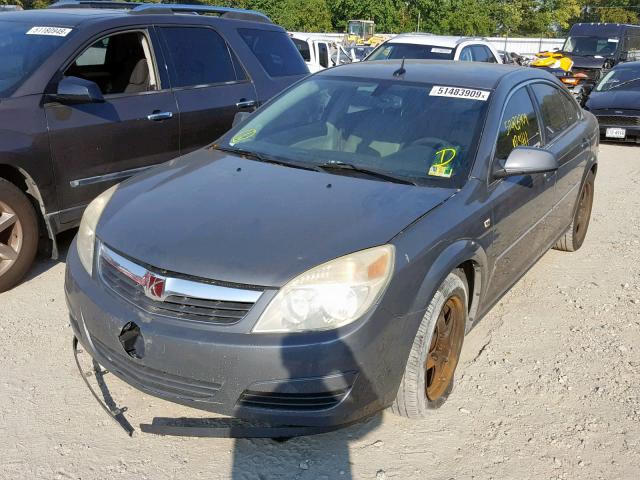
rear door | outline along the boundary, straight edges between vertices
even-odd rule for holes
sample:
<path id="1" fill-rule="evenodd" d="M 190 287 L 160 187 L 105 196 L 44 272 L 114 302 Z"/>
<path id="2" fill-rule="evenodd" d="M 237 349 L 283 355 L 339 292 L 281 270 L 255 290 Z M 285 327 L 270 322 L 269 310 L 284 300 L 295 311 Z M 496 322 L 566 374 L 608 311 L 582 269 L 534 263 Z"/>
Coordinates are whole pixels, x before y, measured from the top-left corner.
<path id="1" fill-rule="evenodd" d="M 137 28 L 109 34 L 91 41 L 80 55 L 70 60 L 60 75 L 80 77 L 97 83 L 105 99 L 104 103 L 69 105 L 52 102 L 45 105 L 52 156 L 62 209 L 61 220 L 64 224 L 77 222 L 85 205 L 108 187 L 146 168 L 173 158 L 179 154 L 178 120 L 175 100 L 168 86 L 162 83 L 158 74 L 157 57 L 160 53 L 154 46 L 149 29 Z"/>
<path id="2" fill-rule="evenodd" d="M 549 83 L 535 83 L 531 87 L 540 111 L 546 148 L 555 154 L 558 160 L 559 168 L 557 173 L 556 204 L 552 215 L 549 220 L 552 233 L 558 236 L 565 230 L 571 221 L 576 200 L 578 195 L 589 154 L 590 141 L 586 123 L 581 121 L 582 115 L 577 104 L 560 88 Z"/>
<path id="3" fill-rule="evenodd" d="M 555 173 L 522 175 L 496 179 L 490 174 L 489 201 L 492 206 L 494 240 L 488 250 L 489 257 L 495 259 L 493 271 L 487 294 L 487 300 L 490 304 L 514 283 L 550 245 L 550 236 L 547 226 L 547 217 L 555 202 Z M 501 167 L 515 145 L 542 147 L 541 128 L 538 116 L 529 92 L 526 86 L 521 86 L 511 94 L 505 105 L 500 124 L 493 162 L 492 172 Z"/>
<path id="4" fill-rule="evenodd" d="M 235 114 L 241 110 L 253 110 L 257 104 L 255 89 L 244 68 L 221 35 L 210 26 L 162 26 L 158 28 L 162 35 L 173 90 L 180 114 L 180 149 L 181 155 L 211 143 L 223 134 L 231 127 Z"/>

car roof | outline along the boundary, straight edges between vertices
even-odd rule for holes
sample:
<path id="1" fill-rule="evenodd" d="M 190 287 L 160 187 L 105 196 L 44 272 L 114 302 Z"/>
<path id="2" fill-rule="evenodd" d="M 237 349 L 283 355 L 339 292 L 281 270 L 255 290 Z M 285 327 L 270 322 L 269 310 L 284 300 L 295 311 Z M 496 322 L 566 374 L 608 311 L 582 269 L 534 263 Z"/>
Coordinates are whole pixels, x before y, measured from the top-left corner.
<path id="1" fill-rule="evenodd" d="M 13 22 L 40 24 L 62 27 L 77 27 L 87 21 L 96 21 L 135 16 L 140 17 L 147 15 L 160 15 L 164 18 L 171 19 L 173 14 L 179 15 L 203 17 L 209 13 L 215 13 L 220 16 L 206 17 L 218 20 L 239 20 L 259 22 L 266 25 L 274 25 L 267 16 L 261 13 L 248 10 L 202 5 L 170 4 L 136 3 L 102 1 L 68 0 L 54 4 L 50 8 L 21 11 L 3 12 L 0 19 Z"/>
<path id="2" fill-rule="evenodd" d="M 479 43 L 487 43 L 486 39 L 469 37 L 449 36 L 436 35 L 420 33 L 413 33 L 411 34 L 404 34 L 398 35 L 389 40 L 387 43 L 400 43 L 426 45 L 433 46 L 454 48 L 462 42 L 471 41 L 476 41 Z"/>
<path id="3" fill-rule="evenodd" d="M 632 69 L 640 68 L 640 60 L 638 61 L 622 62 L 617 64 L 614 68 L 617 69 L 623 69 L 627 68 Z"/>
<path id="4" fill-rule="evenodd" d="M 535 78 L 548 79 L 553 77 L 545 72 L 535 69 L 511 65 L 493 64 L 481 62 L 458 62 L 443 60 L 408 60 L 404 62 L 405 73 L 400 77 L 394 77 L 394 73 L 402 66 L 402 60 L 382 60 L 361 62 L 343 65 L 322 71 L 315 75 L 331 77 L 348 77 L 365 79 L 397 79 L 401 81 L 458 86 L 467 88 L 494 89 L 503 77 L 514 74 L 523 79 Z"/>

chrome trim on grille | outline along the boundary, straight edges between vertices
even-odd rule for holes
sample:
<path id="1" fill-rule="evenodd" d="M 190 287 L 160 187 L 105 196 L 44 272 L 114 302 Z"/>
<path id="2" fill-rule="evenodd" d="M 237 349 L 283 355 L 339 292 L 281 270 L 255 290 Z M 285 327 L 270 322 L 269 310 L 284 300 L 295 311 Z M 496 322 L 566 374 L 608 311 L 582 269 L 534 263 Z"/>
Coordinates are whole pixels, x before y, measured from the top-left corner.
<path id="1" fill-rule="evenodd" d="M 235 324 L 243 319 L 262 295 L 262 291 L 215 285 L 201 281 L 160 275 L 130 260 L 99 243 L 97 265 L 100 281 L 115 294 L 137 307 L 150 313 L 172 318 L 176 320 L 225 325 Z"/>

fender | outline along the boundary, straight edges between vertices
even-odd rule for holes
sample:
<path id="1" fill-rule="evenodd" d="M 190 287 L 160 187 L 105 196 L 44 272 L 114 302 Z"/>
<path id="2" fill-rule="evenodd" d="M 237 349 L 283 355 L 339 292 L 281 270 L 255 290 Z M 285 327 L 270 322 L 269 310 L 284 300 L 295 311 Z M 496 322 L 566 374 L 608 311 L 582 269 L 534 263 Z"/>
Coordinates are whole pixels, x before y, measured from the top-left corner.
<path id="1" fill-rule="evenodd" d="M 467 332 L 477 320 L 476 315 L 486 287 L 486 280 L 488 276 L 488 263 L 486 254 L 482 246 L 472 239 L 461 239 L 449 245 L 440 252 L 435 260 L 428 269 L 424 280 L 417 292 L 411 311 L 424 311 L 433 297 L 435 293 L 446 277 L 460 265 L 470 260 L 473 264 L 473 292 L 470 297 L 469 314 Z"/>

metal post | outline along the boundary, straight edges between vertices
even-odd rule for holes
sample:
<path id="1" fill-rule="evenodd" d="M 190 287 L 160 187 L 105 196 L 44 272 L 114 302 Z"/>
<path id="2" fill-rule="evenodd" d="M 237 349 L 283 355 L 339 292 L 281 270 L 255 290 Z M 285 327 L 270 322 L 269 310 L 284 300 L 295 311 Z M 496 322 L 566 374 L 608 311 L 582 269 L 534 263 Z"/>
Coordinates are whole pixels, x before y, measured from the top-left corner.
<path id="1" fill-rule="evenodd" d="M 420 18 L 421 14 L 419 10 L 418 15 L 417 33 L 418 32 L 420 32 Z"/>

